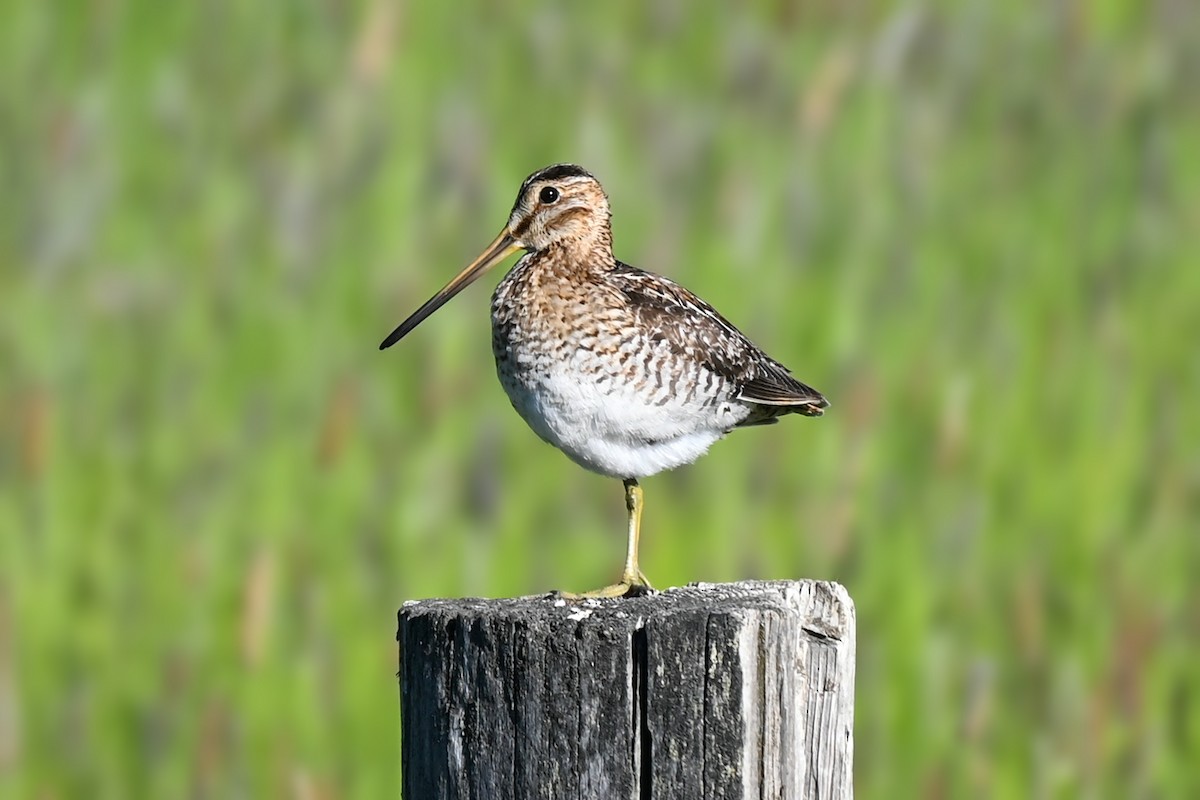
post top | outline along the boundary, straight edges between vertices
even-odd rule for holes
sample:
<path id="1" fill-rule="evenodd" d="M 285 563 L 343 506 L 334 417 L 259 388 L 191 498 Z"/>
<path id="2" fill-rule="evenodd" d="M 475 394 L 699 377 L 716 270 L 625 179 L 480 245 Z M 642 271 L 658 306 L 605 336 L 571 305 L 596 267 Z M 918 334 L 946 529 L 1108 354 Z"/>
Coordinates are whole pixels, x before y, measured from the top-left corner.
<path id="1" fill-rule="evenodd" d="M 552 593 L 511 598 L 437 598 L 405 602 L 398 614 L 401 623 L 425 617 L 484 619 L 551 627 L 573 623 L 639 629 L 656 617 L 700 613 L 708 616 L 749 611 L 803 612 L 806 616 L 804 630 L 819 638 L 840 639 L 847 630 L 852 630 L 855 612 L 852 600 L 843 586 L 833 582 L 810 580 L 747 580 L 734 583 L 695 583 L 640 597 L 609 599 L 567 599 Z"/>

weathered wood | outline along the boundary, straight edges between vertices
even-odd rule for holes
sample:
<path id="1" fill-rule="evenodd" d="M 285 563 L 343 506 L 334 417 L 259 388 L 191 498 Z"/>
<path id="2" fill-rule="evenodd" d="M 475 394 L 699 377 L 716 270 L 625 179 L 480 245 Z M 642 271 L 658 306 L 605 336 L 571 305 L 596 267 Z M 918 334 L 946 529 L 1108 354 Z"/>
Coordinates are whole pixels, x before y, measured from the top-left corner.
<path id="1" fill-rule="evenodd" d="M 406 604 L 399 614 L 403 793 L 405 800 L 523 798 L 667 799 L 728 798 L 838 799 L 851 797 L 855 608 L 841 585 L 812 581 L 698 584 L 640 599 L 567 601 L 550 596 L 497 600 L 427 600 Z"/>

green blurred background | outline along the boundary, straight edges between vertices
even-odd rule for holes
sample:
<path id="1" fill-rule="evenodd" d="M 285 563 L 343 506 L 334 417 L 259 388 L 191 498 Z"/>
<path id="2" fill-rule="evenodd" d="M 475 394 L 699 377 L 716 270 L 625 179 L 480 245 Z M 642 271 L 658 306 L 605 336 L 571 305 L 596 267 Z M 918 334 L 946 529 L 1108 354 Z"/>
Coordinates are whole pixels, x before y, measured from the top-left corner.
<path id="1" fill-rule="evenodd" d="M 690 286 L 833 401 L 827 417 L 738 432 L 693 466 L 647 480 L 642 565 L 657 584 L 808 576 L 844 582 L 859 607 L 855 784 L 861 797 L 1200 797 L 1200 24 L 1186 1 L 872 4 L 821 0 L 744 4 L 633 3 L 149 2 L 6 3 L 0 13 L 0 420 L 0 795 L 25 798 L 226 797 L 375 798 L 399 793 L 395 611 L 404 600 L 434 595 L 514 595 L 611 581 L 624 554 L 621 484 L 579 470 L 527 431 L 494 379 L 486 314 L 492 275 L 383 355 L 377 342 L 496 235 L 527 172 L 557 160 L 579 161 L 598 175 L 612 196 L 617 256 Z"/>

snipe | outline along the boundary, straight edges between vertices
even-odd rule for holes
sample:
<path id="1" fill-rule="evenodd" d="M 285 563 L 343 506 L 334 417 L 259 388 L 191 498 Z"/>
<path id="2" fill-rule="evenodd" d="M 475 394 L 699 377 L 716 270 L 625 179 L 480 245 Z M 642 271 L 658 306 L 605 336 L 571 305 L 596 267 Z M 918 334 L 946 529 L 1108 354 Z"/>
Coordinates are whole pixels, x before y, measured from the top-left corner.
<path id="1" fill-rule="evenodd" d="M 819 392 L 792 377 L 788 369 L 767 355 L 706 302 L 673 281 L 620 262 L 613 256 L 608 198 L 597 179 L 576 164 L 557 164 L 535 172 L 523 182 L 505 228 L 481 255 L 395 329 L 379 347 L 392 346 L 474 280 L 518 250 L 526 251 L 496 289 L 491 303 L 492 345 L 500 381 L 517 411 L 537 435 L 589 470 L 624 480 L 628 520 L 627 556 L 620 582 L 586 595 L 612 597 L 651 590 L 637 562 L 643 496 L 638 479 L 694 461 L 734 428 L 773 423 L 786 414 L 821 415 L 828 404 Z"/>

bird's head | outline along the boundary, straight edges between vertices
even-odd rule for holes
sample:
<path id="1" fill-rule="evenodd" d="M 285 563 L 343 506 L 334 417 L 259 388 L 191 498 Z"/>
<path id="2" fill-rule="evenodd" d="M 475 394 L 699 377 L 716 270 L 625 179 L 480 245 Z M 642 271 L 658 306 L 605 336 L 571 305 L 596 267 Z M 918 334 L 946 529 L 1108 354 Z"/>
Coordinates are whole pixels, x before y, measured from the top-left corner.
<path id="1" fill-rule="evenodd" d="M 528 177 L 522 184 L 507 223 L 501 233 L 476 259 L 396 328 L 379 346 L 384 349 L 397 342 L 473 281 L 518 250 L 537 252 L 558 246 L 587 251 L 599 251 L 611 255 L 610 211 L 607 196 L 597 179 L 581 167 L 573 164 L 557 164 L 539 170 Z"/>
<path id="2" fill-rule="evenodd" d="M 610 212 L 607 196 L 596 178 L 579 166 L 572 164 L 557 164 L 535 172 L 523 182 L 511 212 L 505 233 L 524 250 L 537 252 L 559 244 L 575 247 L 589 247 L 598 240 L 608 241 L 610 226 Z"/>

